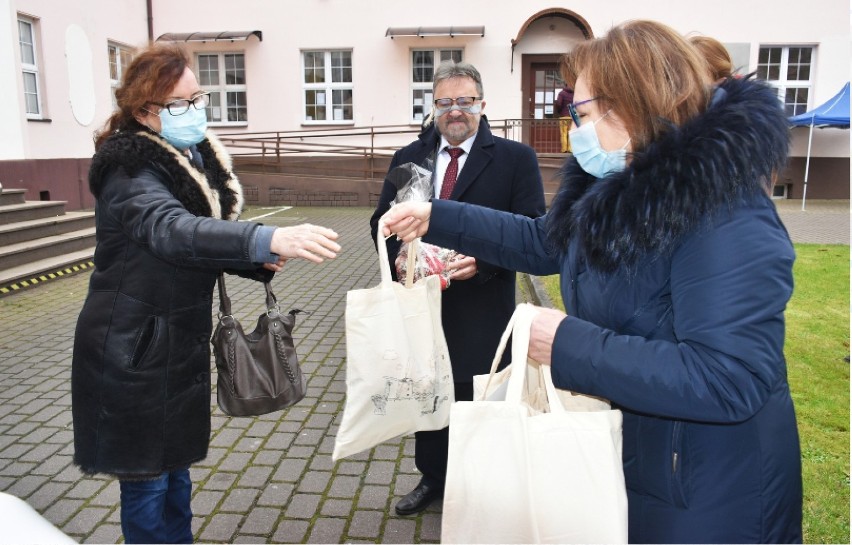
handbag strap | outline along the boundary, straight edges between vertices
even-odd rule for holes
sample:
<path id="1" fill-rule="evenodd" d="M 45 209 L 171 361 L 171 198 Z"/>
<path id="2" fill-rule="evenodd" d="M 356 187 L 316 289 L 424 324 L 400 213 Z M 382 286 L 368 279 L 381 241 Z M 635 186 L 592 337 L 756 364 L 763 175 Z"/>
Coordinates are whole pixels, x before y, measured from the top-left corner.
<path id="1" fill-rule="evenodd" d="M 224 272 L 220 272 L 217 280 L 220 300 L 220 317 L 229 316 L 231 315 L 231 301 L 227 294 L 225 286 Z M 275 309 L 277 310 L 277 299 L 271 288 L 271 282 L 264 282 L 264 285 L 266 293 L 266 306 L 268 311 Z M 297 309 L 290 314 L 294 314 L 297 312 L 304 312 Z"/>

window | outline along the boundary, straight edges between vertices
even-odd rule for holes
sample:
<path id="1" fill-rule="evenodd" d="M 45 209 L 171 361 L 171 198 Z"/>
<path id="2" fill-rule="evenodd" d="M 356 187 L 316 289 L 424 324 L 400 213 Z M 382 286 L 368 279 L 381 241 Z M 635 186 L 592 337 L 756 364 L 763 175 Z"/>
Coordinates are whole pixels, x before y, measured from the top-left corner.
<path id="1" fill-rule="evenodd" d="M 210 102 L 206 110 L 208 121 L 212 123 L 233 124 L 248 124 L 246 71 L 244 53 L 205 53 L 197 55 L 199 83 L 202 89 L 210 93 Z"/>
<path id="2" fill-rule="evenodd" d="M 120 85 L 125 71 L 132 59 L 132 50 L 126 47 L 117 44 L 109 43 L 108 48 L 109 72 L 110 77 L 111 93 L 113 108 L 117 108 L 115 96 L 115 91 Z"/>
<path id="3" fill-rule="evenodd" d="M 22 76 L 25 101 L 26 114 L 29 119 L 43 119 L 42 100 L 40 89 L 40 79 L 38 63 L 38 52 L 36 48 L 36 35 L 35 20 L 19 16 L 18 20 L 19 42 L 21 57 Z"/>
<path id="4" fill-rule="evenodd" d="M 447 49 L 425 50 L 412 50 L 411 77 L 411 121 L 419 123 L 431 112 L 434 98 L 432 95 L 433 77 L 437 65 L 446 60 L 452 60 L 456 62 L 462 62 L 462 49 Z"/>
<path id="5" fill-rule="evenodd" d="M 308 122 L 350 122 L 354 121 L 353 110 L 353 93 L 352 52 L 348 50 L 335 50 L 333 51 L 304 51 L 302 55 L 303 64 L 304 110 L 303 121 Z"/>
<path id="6" fill-rule="evenodd" d="M 762 46 L 759 51 L 757 73 L 758 77 L 765 80 L 777 88 L 779 98 L 783 103 L 788 116 L 798 115 L 807 111 L 812 83 L 811 68 L 814 63 L 813 58 L 814 48 L 809 46 Z"/>

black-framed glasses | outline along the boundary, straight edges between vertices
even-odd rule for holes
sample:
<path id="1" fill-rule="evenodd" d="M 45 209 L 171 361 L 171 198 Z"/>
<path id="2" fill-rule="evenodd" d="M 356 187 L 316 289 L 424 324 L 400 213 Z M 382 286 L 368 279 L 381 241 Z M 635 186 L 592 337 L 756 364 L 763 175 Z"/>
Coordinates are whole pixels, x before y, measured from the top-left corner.
<path id="1" fill-rule="evenodd" d="M 578 102 L 573 102 L 568 104 L 568 110 L 573 122 L 578 129 L 581 123 L 579 115 L 576 109 L 576 107 L 596 100 L 600 97 L 592 97 L 592 98 Z"/>
<path id="2" fill-rule="evenodd" d="M 203 110 L 209 105 L 210 101 L 209 92 L 203 92 L 196 95 L 191 99 L 180 99 L 164 104 L 152 103 L 164 108 L 173 116 L 179 116 L 185 114 L 191 106 L 198 110 Z"/>
<path id="3" fill-rule="evenodd" d="M 438 113 L 443 113 L 447 111 L 455 104 L 462 110 L 467 111 L 474 106 L 475 102 L 483 98 L 480 96 L 467 96 L 465 97 L 458 97 L 454 99 L 450 98 L 440 98 L 434 100 L 434 104 Z"/>

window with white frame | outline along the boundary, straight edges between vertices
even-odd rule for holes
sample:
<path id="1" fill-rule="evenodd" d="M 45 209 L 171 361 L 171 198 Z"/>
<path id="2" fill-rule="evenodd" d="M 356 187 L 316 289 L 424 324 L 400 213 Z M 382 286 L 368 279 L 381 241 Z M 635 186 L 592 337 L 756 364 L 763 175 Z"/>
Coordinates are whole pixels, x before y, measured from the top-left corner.
<path id="1" fill-rule="evenodd" d="M 812 84 L 812 67 L 814 63 L 814 46 L 760 46 L 757 71 L 757 76 L 774 86 L 778 91 L 779 98 L 783 103 L 788 116 L 798 115 L 808 110 L 809 101 Z"/>
<path id="2" fill-rule="evenodd" d="M 112 42 L 108 43 L 108 52 L 109 70 L 112 102 L 114 110 L 117 106 L 115 96 L 115 92 L 120 85 L 125 71 L 132 59 L 133 54 L 132 49 Z"/>
<path id="3" fill-rule="evenodd" d="M 307 123 L 345 123 L 354 121 L 353 102 L 352 50 L 329 50 L 325 51 L 302 51 L 304 108 L 303 121 Z"/>
<path id="4" fill-rule="evenodd" d="M 21 58 L 21 64 L 26 116 L 31 119 L 43 119 L 42 98 L 40 88 L 40 78 L 38 62 L 38 54 L 36 40 L 36 20 L 19 15 L 18 20 L 19 42 Z"/>
<path id="5" fill-rule="evenodd" d="M 206 111 L 209 123 L 234 124 L 244 125 L 248 123 L 246 65 L 244 53 L 222 52 L 220 53 L 201 53 L 197 55 L 199 85 L 204 90 L 210 93 L 210 101 Z"/>
<path id="6" fill-rule="evenodd" d="M 434 98 L 432 94 L 434 72 L 440 62 L 451 60 L 458 62 L 462 61 L 463 53 L 461 49 L 413 49 L 411 59 L 411 121 L 419 123 L 431 112 Z"/>

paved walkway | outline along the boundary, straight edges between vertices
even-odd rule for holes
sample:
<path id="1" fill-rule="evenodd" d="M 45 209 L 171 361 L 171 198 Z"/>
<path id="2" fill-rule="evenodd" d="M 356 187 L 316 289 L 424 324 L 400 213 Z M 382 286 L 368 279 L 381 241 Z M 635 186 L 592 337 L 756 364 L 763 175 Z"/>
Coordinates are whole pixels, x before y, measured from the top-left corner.
<path id="1" fill-rule="evenodd" d="M 392 506 L 420 479 L 413 462 L 413 438 L 403 438 L 383 444 L 363 454 L 332 463 L 330 455 L 343 406 L 345 387 L 344 311 L 346 291 L 378 284 L 378 267 L 367 224 L 371 210 L 347 208 L 299 208 L 264 218 L 264 223 L 286 225 L 308 221 L 337 229 L 345 251 L 339 258 L 319 266 L 293 260 L 273 283 L 283 307 L 310 310 L 312 315 L 300 315 L 295 332 L 298 353 L 309 380 L 308 397 L 288 410 L 256 418 L 229 418 L 218 409 L 212 396 L 213 428 L 209 457 L 192 468 L 194 521 L 193 528 L 197 541 L 209 543 L 282 543 L 295 542 L 436 543 L 440 536 L 440 505 L 435 505 L 416 517 L 396 517 Z M 0 361 L 0 490 L 22 498 L 75 540 L 88 543 L 120 543 L 118 483 L 110 478 L 83 476 L 72 463 L 73 451 L 70 404 L 70 364 L 74 326 L 87 290 L 87 272 L 50 281 L 1 298 Z M 788 200 L 778 207 L 795 241 L 849 244 L 849 203 L 808 202 L 806 212 Z M 235 313 L 249 323 L 262 311 L 263 297 L 255 284 L 235 277 L 228 285 Z"/>

